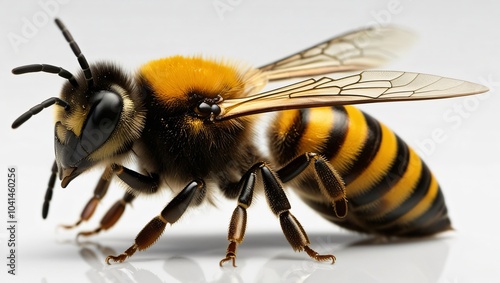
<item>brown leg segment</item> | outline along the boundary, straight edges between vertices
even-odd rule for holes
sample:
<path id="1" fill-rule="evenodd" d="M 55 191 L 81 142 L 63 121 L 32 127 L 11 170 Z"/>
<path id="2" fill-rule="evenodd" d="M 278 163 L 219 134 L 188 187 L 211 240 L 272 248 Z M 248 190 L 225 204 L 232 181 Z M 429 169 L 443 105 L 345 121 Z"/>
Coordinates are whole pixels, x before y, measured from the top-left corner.
<path id="1" fill-rule="evenodd" d="M 115 225 L 118 220 L 120 219 L 125 209 L 126 205 L 130 203 L 134 200 L 136 196 L 130 192 L 126 192 L 122 199 L 118 200 L 107 212 L 101 220 L 99 227 L 93 230 L 89 231 L 84 231 L 77 234 L 77 238 L 81 236 L 85 236 L 85 237 L 97 234 L 98 233 L 103 230 L 107 230 Z"/>
<path id="2" fill-rule="evenodd" d="M 275 174 L 270 169 L 265 163 L 261 168 L 264 186 L 265 195 L 273 213 L 279 217 L 281 226 L 284 234 L 292 247 L 296 251 L 306 251 L 309 256 L 316 260 L 324 261 L 331 260 L 333 265 L 335 258 L 333 255 L 320 255 L 309 247 L 310 242 L 306 233 L 302 226 L 299 222 L 290 212 L 291 207 L 284 191 L 281 183 Z"/>
<path id="3" fill-rule="evenodd" d="M 111 167 L 107 167 L 103 173 L 95 188 L 93 196 L 88 202 L 84 208 L 81 214 L 80 218 L 75 224 L 71 225 L 61 225 L 59 226 L 65 229 L 71 229 L 81 224 L 81 223 L 90 219 L 101 200 L 106 194 L 110 184 L 112 176 L 112 171 Z"/>
<path id="4" fill-rule="evenodd" d="M 238 205 L 235 209 L 232 216 L 229 227 L 228 236 L 229 243 L 226 254 L 226 257 L 220 261 L 219 265 L 222 267 L 224 263 L 231 260 L 234 267 L 236 267 L 236 250 L 238 245 L 242 243 L 246 229 L 247 217 L 247 213 L 246 209 L 251 205 L 256 176 L 256 168 L 248 171 L 242 178 L 240 182 L 240 194 L 238 200 Z"/>
<path id="5" fill-rule="evenodd" d="M 82 211 L 81 216 L 79 221 L 72 225 L 62 225 L 60 226 L 66 229 L 71 229 L 88 220 L 94 213 L 100 201 L 106 194 L 114 173 L 128 184 L 135 186 L 131 192 L 126 192 L 122 199 L 118 200 L 107 212 L 101 220 L 99 227 L 91 231 L 84 231 L 77 234 L 77 238 L 80 236 L 90 236 L 99 233 L 100 231 L 108 229 L 115 225 L 122 215 L 127 204 L 132 202 L 136 196 L 133 192 L 140 193 L 146 191 L 149 193 L 154 193 L 157 189 L 156 185 L 157 181 L 155 177 L 142 175 L 120 165 L 113 164 L 104 171 L 94 191 L 94 194 Z"/>
<path id="6" fill-rule="evenodd" d="M 188 184 L 179 194 L 174 197 L 166 207 L 162 210 L 161 214 L 152 219 L 138 234 L 133 245 L 121 254 L 117 256 L 109 256 L 105 259 L 107 263 L 111 265 L 111 261 L 118 262 L 122 262 L 127 258 L 133 255 L 137 250 L 141 251 L 146 249 L 156 242 L 163 232 L 167 223 L 173 224 L 182 216 L 193 199 L 193 197 L 198 190 L 206 188 L 204 182 L 200 180 L 195 180 Z"/>
<path id="7" fill-rule="evenodd" d="M 281 182 L 277 176 L 269 167 L 266 163 L 261 162 L 256 164 L 245 173 L 240 182 L 241 186 L 240 195 L 238 201 L 238 205 L 234 211 L 230 223 L 228 236 L 229 244 L 227 250 L 226 257 L 220 261 L 220 266 L 229 261 L 235 266 L 236 254 L 237 245 L 243 241 L 246 225 L 247 216 L 246 209 L 251 203 L 257 171 L 260 171 L 263 179 L 265 195 L 272 212 L 279 217 L 283 232 L 292 247 L 296 251 L 305 251 L 312 258 L 319 261 L 331 260 L 333 264 L 336 258 L 332 255 L 320 255 L 309 247 L 310 243 L 306 233 L 300 223 L 289 211 L 291 207 L 285 193 Z M 305 162 L 293 161 L 280 172 L 288 177 L 293 176 L 287 180 L 296 176 L 307 167 L 309 160 L 305 160 Z"/>

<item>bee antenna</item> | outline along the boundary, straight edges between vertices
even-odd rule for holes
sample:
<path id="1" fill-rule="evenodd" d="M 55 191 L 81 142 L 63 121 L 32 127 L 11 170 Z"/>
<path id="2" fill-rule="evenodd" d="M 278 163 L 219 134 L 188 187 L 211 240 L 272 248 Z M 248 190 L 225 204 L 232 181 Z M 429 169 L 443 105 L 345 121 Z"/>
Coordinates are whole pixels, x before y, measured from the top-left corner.
<path id="1" fill-rule="evenodd" d="M 58 26 L 66 40 L 69 44 L 72 50 L 77 58 L 82 70 L 83 70 L 85 78 L 86 79 L 88 88 L 92 88 L 93 86 L 93 79 L 91 71 L 88 63 L 85 57 L 82 53 L 78 45 L 74 40 L 71 34 L 60 20 L 56 18 L 55 21 L 56 25 Z"/>
<path id="2" fill-rule="evenodd" d="M 45 108 L 47 108 L 54 104 L 61 106 L 67 111 L 69 110 L 69 104 L 65 101 L 57 97 L 52 97 L 33 107 L 26 112 L 20 116 L 13 122 L 12 127 L 14 129 L 20 126 L 34 115 L 38 113 Z"/>
<path id="3" fill-rule="evenodd" d="M 66 70 L 61 67 L 45 64 L 33 64 L 29 65 L 26 65 L 17 67 L 12 70 L 12 73 L 17 75 L 20 74 L 28 73 L 33 72 L 44 72 L 57 74 L 61 77 L 68 79 L 71 84 L 76 88 L 78 87 L 78 84 L 74 76 L 70 72 Z"/>

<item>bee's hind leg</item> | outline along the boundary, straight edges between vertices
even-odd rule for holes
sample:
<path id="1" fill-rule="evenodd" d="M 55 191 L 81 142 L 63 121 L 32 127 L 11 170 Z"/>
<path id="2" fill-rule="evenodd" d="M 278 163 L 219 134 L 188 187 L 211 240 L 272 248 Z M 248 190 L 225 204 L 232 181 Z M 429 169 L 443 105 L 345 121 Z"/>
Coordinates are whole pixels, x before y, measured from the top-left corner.
<path id="1" fill-rule="evenodd" d="M 314 164 L 314 171 L 316 179 L 323 195 L 332 205 L 335 213 L 337 217 L 342 218 L 346 216 L 348 211 L 348 206 L 347 202 L 345 185 L 341 176 L 333 167 L 330 163 L 321 156 L 315 153 L 307 152 L 295 158 L 282 168 L 276 172 L 282 182 L 286 182 L 294 178 L 304 171 L 308 166 Z"/>

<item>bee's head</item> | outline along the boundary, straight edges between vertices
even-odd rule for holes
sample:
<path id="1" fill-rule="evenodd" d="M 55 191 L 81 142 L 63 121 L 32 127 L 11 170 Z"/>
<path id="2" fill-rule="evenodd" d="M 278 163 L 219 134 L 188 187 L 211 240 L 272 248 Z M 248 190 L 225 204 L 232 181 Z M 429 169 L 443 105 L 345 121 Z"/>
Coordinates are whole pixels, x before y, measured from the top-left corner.
<path id="1" fill-rule="evenodd" d="M 136 87 L 124 72 L 112 64 L 104 63 L 89 65 L 71 35 L 60 21 L 56 19 L 56 23 L 61 30 L 76 55 L 82 70 L 75 76 L 62 68 L 44 64 L 40 64 L 23 66 L 13 69 L 13 74 L 21 74 L 31 72 L 44 72 L 55 73 L 68 80 L 63 86 L 60 97 L 49 98 L 40 104 L 35 106 L 21 116 L 13 123 L 12 127 L 16 128 L 26 121 L 33 115 L 54 104 L 61 106 L 56 108 L 56 117 L 54 138 L 56 161 L 62 186 L 66 187 L 70 181 L 87 169 L 102 161 L 110 161 L 115 157 L 129 150 L 134 140 L 138 139 L 143 126 L 145 116 L 138 98 Z"/>

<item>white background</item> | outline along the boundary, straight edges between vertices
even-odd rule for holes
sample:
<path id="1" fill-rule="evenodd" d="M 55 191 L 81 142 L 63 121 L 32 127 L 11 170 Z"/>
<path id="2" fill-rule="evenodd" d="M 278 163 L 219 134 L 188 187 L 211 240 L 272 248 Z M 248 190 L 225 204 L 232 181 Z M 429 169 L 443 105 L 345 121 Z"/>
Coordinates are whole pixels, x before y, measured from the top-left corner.
<path id="1" fill-rule="evenodd" d="M 0 171 L 2 187 L 7 185 L 7 167 L 13 165 L 18 169 L 17 213 L 18 221 L 18 255 L 17 276 L 8 276 L 5 261 L 7 254 L 7 192 L 2 188 L 0 198 L 0 256 L 0 282 L 322 282 L 500 282 L 498 227 L 500 148 L 499 116 L 500 58 L 500 6 L 497 1 L 421 1 L 399 0 L 363 1 L 277 1 L 221 0 L 131 2 L 127 1 L 62 1 L 48 0 L 15 2 L 2 0 L 0 6 L 0 116 Z M 64 20 L 90 62 L 105 59 L 119 63 L 131 70 L 152 59 L 175 54 L 198 54 L 239 59 L 259 66 L 341 33 L 372 24 L 396 24 L 413 30 L 420 38 L 404 57 L 383 68 L 437 74 L 486 84 L 491 90 L 489 94 L 461 99 L 360 106 L 391 127 L 420 153 L 437 176 L 444 192 L 456 232 L 425 240 L 384 244 L 366 244 L 369 237 L 347 232 L 321 219 L 291 194 L 292 211 L 308 230 L 313 248 L 337 255 L 337 263 L 333 265 L 312 262 L 305 254 L 294 253 L 282 235 L 278 222 L 269 211 L 263 198 L 259 198 L 250 209 L 247 236 L 238 253 L 238 268 L 219 268 L 218 262 L 225 253 L 227 226 L 234 203 L 220 200 L 218 209 L 208 207 L 192 212 L 172 227 L 168 227 L 159 242 L 147 251 L 139 252 L 124 264 L 104 266 L 106 254 L 121 252 L 132 244 L 136 234 L 157 213 L 171 197 L 168 193 L 152 198 L 142 198 L 135 201 L 114 229 L 89 239 L 91 243 L 79 247 L 74 241 L 75 231 L 56 231 L 57 224 L 74 222 L 92 193 L 100 172 L 91 172 L 78 178 L 65 191 L 57 186 L 48 220 L 41 220 L 41 207 L 53 157 L 53 126 L 51 110 L 44 111 L 15 131 L 9 127 L 14 119 L 32 106 L 51 96 L 57 96 L 64 79 L 48 74 L 14 76 L 9 72 L 13 67 L 33 63 L 45 63 L 63 66 L 72 72 L 78 69 L 76 59 L 53 22 L 43 20 L 57 16 Z M 115 183 L 92 220 L 77 231 L 94 228 L 105 211 L 124 192 Z M 12 43 L 14 36 L 24 37 L 23 43 Z M 221 12 L 216 6 L 227 4 L 230 9 Z M 53 3 L 48 11 L 42 3 Z M 29 21 L 36 29 L 26 30 Z M 439 132 L 440 139 L 429 142 Z"/>

